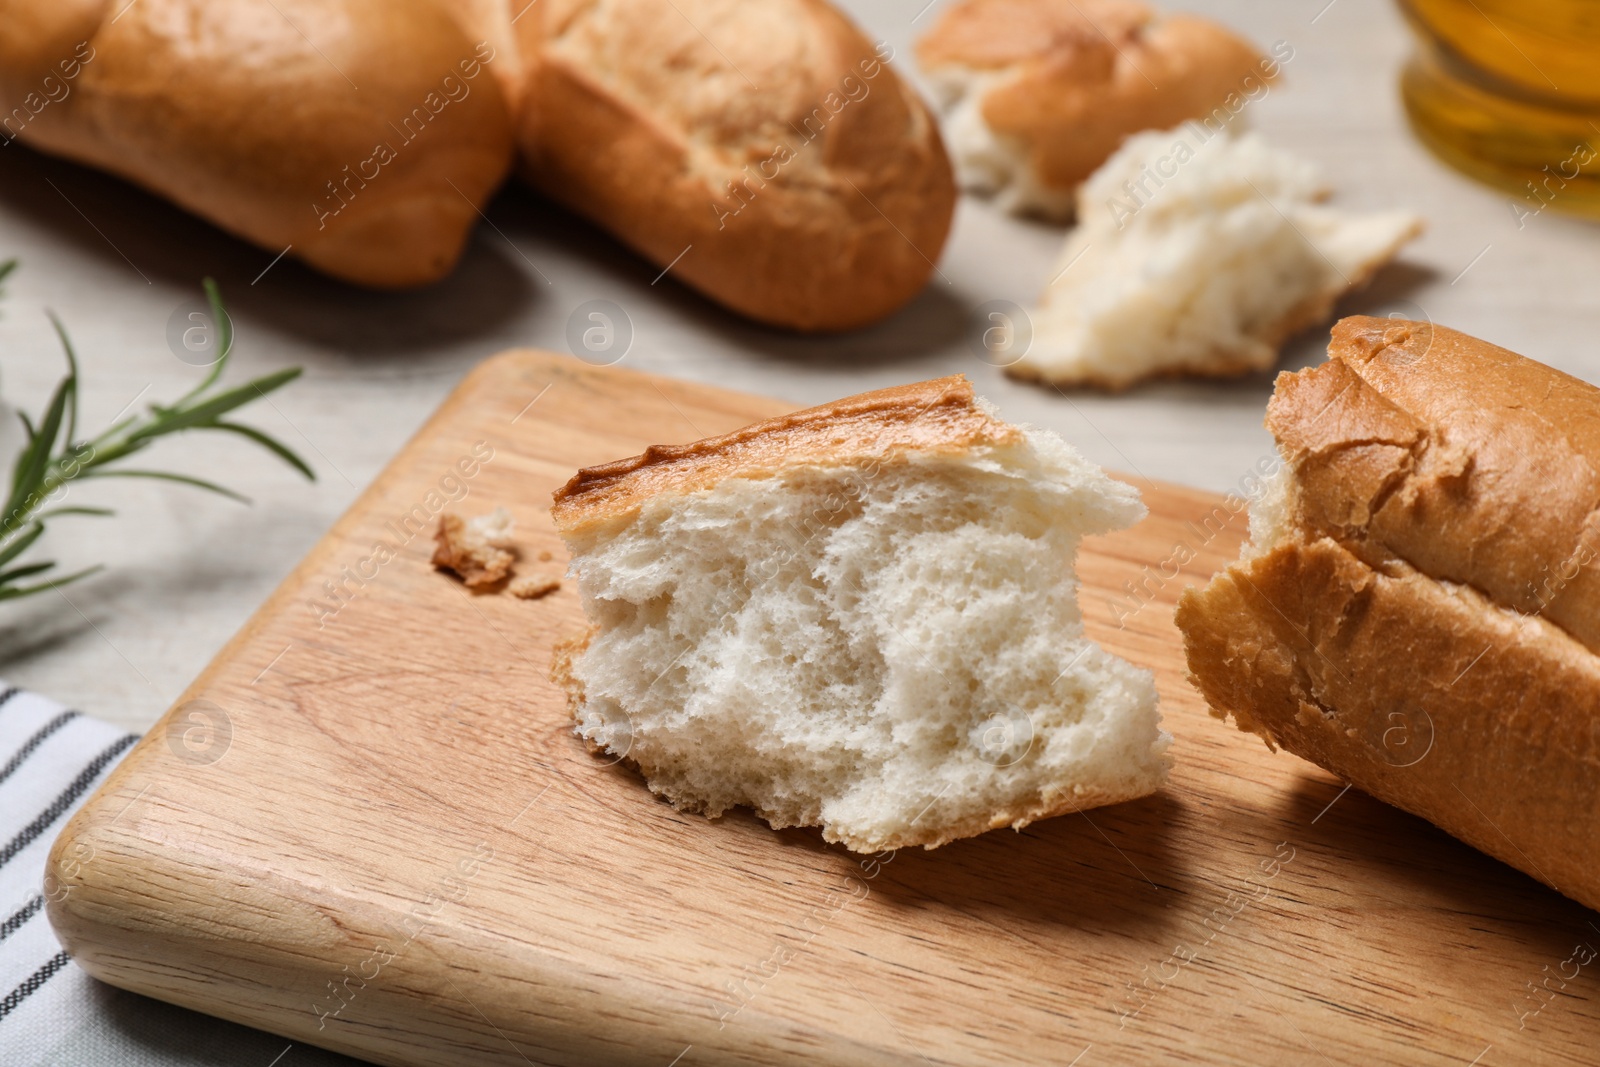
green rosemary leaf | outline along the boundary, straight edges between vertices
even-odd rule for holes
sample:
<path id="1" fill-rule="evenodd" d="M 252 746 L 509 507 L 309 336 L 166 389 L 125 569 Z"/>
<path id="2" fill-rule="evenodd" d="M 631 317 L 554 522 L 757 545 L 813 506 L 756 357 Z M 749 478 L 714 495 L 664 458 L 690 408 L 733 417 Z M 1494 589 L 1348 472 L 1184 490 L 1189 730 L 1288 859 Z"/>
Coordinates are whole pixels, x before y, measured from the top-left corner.
<path id="1" fill-rule="evenodd" d="M 28 455 L 28 450 L 25 446 L 17 455 L 12 465 L 12 476 L 11 484 L 14 489 Z M 32 421 L 25 412 L 19 410 L 16 414 L 24 427 L 26 439 L 30 442 L 36 435 L 36 430 Z"/>
<path id="2" fill-rule="evenodd" d="M 226 311 L 220 293 L 220 289 L 214 279 L 208 276 L 202 280 L 202 287 L 206 295 L 218 334 L 218 347 L 219 355 L 213 366 L 210 374 L 204 384 L 208 387 L 219 378 L 231 354 L 233 345 L 233 334 L 231 318 Z"/>
<path id="3" fill-rule="evenodd" d="M 109 516 L 115 515 L 114 509 L 100 507 L 82 506 L 72 506 L 53 509 L 38 514 L 34 519 L 41 522 L 54 517 L 69 515 Z"/>
<path id="4" fill-rule="evenodd" d="M 47 561 L 19 566 L 11 569 L 0 571 L 0 588 L 19 579 L 43 572 L 56 566 L 55 561 Z"/>
<path id="5" fill-rule="evenodd" d="M 169 410 L 180 409 L 190 400 L 203 393 L 219 379 L 224 370 L 232 351 L 233 335 L 231 320 L 223 304 L 218 286 L 213 278 L 207 277 L 201 282 L 209 304 L 213 327 L 217 331 L 218 357 L 211 365 L 205 377 L 169 409 L 151 407 L 158 414 L 164 414 Z"/>
<path id="6" fill-rule="evenodd" d="M 279 388 L 300 375 L 300 368 L 289 368 L 208 396 L 226 368 L 234 340 L 232 326 L 214 280 L 204 281 L 220 353 L 200 382 L 173 405 L 151 404 L 147 413 L 126 416 L 88 442 L 77 441 L 80 373 L 75 351 L 64 325 L 52 314 L 50 318 L 64 351 L 67 369 L 39 423 L 18 412 L 27 439 L 12 465 L 5 511 L 0 517 L 0 601 L 61 587 L 102 569 L 96 566 L 59 579 L 46 579 L 23 587 L 18 580 L 41 574 L 57 566 L 53 561 L 24 563 L 4 569 L 34 545 L 45 532 L 44 519 L 70 515 L 103 516 L 115 514 L 111 509 L 88 506 L 47 507 L 48 498 L 76 479 L 119 477 L 163 480 L 202 489 L 248 504 L 248 498 L 219 484 L 193 476 L 158 470 L 107 468 L 144 449 L 157 438 L 190 430 L 221 430 L 251 440 L 314 481 L 314 472 L 300 456 L 265 432 L 221 417 Z M 0 282 L 15 268 L 15 261 L 0 262 Z"/>
<path id="7" fill-rule="evenodd" d="M 46 312 L 62 345 L 69 368 L 67 377 L 63 384 L 68 389 L 69 397 L 67 408 L 67 426 L 64 443 L 69 449 L 76 441 L 78 410 L 77 388 L 79 379 L 79 373 L 76 355 L 66 330 L 54 312 Z"/>
<path id="8" fill-rule="evenodd" d="M 44 533 L 44 526 L 38 522 L 34 522 L 8 544 L 0 549 L 0 566 L 4 565 L 17 557 L 35 542 Z"/>
<path id="9" fill-rule="evenodd" d="M 170 472 L 126 469 L 104 470 L 96 468 L 88 470 L 81 477 L 92 478 L 105 478 L 126 477 L 165 480 L 188 485 L 216 493 L 242 503 L 251 503 L 249 498 L 233 490 L 201 478 Z"/>
<path id="10" fill-rule="evenodd" d="M 222 430 L 239 434 L 256 442 L 276 454 L 311 481 L 316 481 L 316 474 L 303 459 L 285 445 L 264 432 L 248 426 L 230 422 L 214 421 L 203 428 Z"/>
<path id="11" fill-rule="evenodd" d="M 162 435 L 211 423 L 220 416 L 276 389 L 300 376 L 301 367 L 285 369 L 233 388 L 187 408 L 164 412 L 147 428 L 136 430 L 132 436 L 139 439 Z"/>
<path id="12" fill-rule="evenodd" d="M 37 506 L 37 502 L 25 507 L 30 498 L 37 495 L 42 485 L 44 474 L 49 465 L 75 383 L 70 375 L 58 385 L 46 415 L 24 452 L 24 460 L 19 463 L 2 522 L 9 524 L 15 516 L 27 513 Z"/>
<path id="13" fill-rule="evenodd" d="M 19 587 L 15 586 L 0 588 L 0 600 L 13 599 L 42 592 L 51 589 L 58 589 L 104 569 L 102 565 L 96 565 L 61 578 L 49 579 L 31 586 Z"/>

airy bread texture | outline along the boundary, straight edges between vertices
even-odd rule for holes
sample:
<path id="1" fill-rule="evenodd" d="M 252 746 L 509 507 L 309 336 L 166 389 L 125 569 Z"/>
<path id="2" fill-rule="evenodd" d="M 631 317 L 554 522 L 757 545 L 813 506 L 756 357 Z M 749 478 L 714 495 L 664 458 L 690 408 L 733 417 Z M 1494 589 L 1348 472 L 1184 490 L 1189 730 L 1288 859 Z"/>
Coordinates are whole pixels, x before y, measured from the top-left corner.
<path id="1" fill-rule="evenodd" d="M 1600 390 L 1503 349 L 1429 323 L 1355 317 L 1337 323 L 1326 364 L 1280 378 L 1266 418 L 1284 462 L 1273 491 L 1252 509 L 1252 542 L 1241 559 L 1200 591 L 1185 591 L 1177 612 L 1193 679 L 1218 715 L 1334 772 L 1377 797 L 1404 808 L 1590 907 L 1600 906 L 1600 875 L 1591 858 L 1600 841 L 1600 668 L 1595 559 L 1600 539 Z"/>
<path id="2" fill-rule="evenodd" d="M 876 321 L 910 301 L 930 277 L 948 234 L 957 193 L 934 117 L 863 34 L 824 0 L 543 0 L 523 13 L 516 25 L 529 84 L 518 133 L 525 176 L 538 188 L 607 229 L 673 276 L 718 302 L 757 320 L 799 330 L 843 330 Z"/>
<path id="3" fill-rule="evenodd" d="M 1133 137 L 1079 190 L 1079 224 L 1067 241 L 1058 270 L 1033 317 L 1031 346 L 1007 371 L 1019 377 L 1118 390 L 1150 377 L 1171 375 L 1228 376 L 1271 368 L 1286 338 L 1327 318 L 1340 296 L 1363 284 L 1423 227 L 1410 211 L 1358 214 L 1321 205 L 1328 191 L 1311 163 L 1268 146 L 1257 134 L 1212 133 L 1196 123 L 1176 130 L 1147 132 Z"/>
<path id="4" fill-rule="evenodd" d="M 937 93 L 961 188 L 995 196 L 1005 210 L 1063 220 L 1072 216 L 1075 190 L 1130 134 L 1221 113 L 1224 122 L 1277 75 L 1278 65 L 1224 27 L 1189 15 L 1160 16 L 1146 5 L 1128 0 L 957 0 L 917 43 L 917 57 Z"/>
<path id="5" fill-rule="evenodd" d="M 454 266 L 482 205 L 509 170 L 514 149 L 510 111 L 496 78 L 485 73 L 495 53 L 462 30 L 449 6 L 432 0 L 141 0 L 135 2 L 0 0 L 0 120 L 6 137 L 124 176 L 276 255 L 287 252 L 336 277 L 374 287 L 411 287 L 443 277 Z"/>
<path id="6" fill-rule="evenodd" d="M 1074 555 L 1083 536 L 1128 526 L 1144 514 L 1134 489 L 1111 479 L 1052 434 L 1000 423 L 959 376 L 856 397 L 690 445 L 580 472 L 557 496 L 553 514 L 569 548 L 592 633 L 580 655 L 557 668 L 571 689 L 578 732 L 595 746 L 636 765 L 654 791 L 681 808 L 713 815 L 745 805 L 776 827 L 819 825 L 826 839 L 865 852 L 946 841 L 1148 794 L 1163 784 L 1167 762 L 1151 674 L 1113 657 L 1085 638 L 1075 598 Z"/>

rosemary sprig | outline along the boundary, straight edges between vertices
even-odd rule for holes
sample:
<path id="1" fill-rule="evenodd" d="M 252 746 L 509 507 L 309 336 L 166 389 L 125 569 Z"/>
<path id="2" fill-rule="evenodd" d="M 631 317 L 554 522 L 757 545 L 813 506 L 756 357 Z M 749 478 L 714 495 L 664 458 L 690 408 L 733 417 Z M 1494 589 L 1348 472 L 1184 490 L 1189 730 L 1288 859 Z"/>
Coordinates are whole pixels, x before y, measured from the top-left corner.
<path id="1" fill-rule="evenodd" d="M 301 374 L 300 367 L 282 370 L 229 389 L 216 390 L 232 349 L 232 329 L 215 282 L 207 277 L 203 284 L 218 335 L 219 356 L 200 383 L 172 405 L 152 404 L 147 413 L 124 417 L 97 436 L 82 442 L 77 438 L 79 375 L 76 355 L 66 330 L 53 313 L 50 317 L 64 350 L 68 370 L 37 423 L 18 412 L 26 432 L 26 443 L 13 464 L 9 490 L 0 520 L 0 600 L 12 599 L 74 582 L 101 569 L 98 565 L 61 577 L 46 577 L 54 561 L 16 563 L 45 533 L 47 520 L 70 515 L 110 516 L 111 509 L 89 506 L 47 506 L 74 481 L 112 477 L 158 479 L 189 485 L 248 503 L 246 497 L 214 482 L 173 472 L 110 466 L 140 452 L 161 437 L 189 431 L 215 430 L 242 436 L 275 454 L 312 481 L 315 473 L 296 453 L 261 430 L 224 419 L 238 408 L 285 385 Z M 0 282 L 16 267 L 16 260 L 0 263 Z"/>

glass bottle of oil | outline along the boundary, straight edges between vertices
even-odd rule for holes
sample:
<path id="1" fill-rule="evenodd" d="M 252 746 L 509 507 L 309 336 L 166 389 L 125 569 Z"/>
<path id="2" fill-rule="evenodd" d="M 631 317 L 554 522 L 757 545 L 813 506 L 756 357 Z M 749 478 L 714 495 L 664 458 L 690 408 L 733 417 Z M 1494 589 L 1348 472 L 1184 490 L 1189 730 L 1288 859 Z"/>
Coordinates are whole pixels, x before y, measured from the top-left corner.
<path id="1" fill-rule="evenodd" d="M 1510 208 L 1520 224 L 1546 208 L 1600 217 L 1600 0 L 1398 0 L 1419 36 L 1419 47 L 1402 74 L 1402 96 L 1414 129 L 1431 150 L 1459 169 L 1511 194 Z"/>

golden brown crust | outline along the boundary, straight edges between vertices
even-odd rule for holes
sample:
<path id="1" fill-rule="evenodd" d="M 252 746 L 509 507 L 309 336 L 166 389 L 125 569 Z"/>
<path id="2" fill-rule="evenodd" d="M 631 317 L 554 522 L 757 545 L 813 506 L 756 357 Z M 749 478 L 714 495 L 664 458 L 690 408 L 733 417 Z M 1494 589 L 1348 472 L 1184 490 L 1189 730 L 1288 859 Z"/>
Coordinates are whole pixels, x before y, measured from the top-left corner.
<path id="1" fill-rule="evenodd" d="M 524 176 L 545 193 L 610 230 L 656 265 L 735 311 L 772 324 L 803 330 L 845 330 L 878 320 L 908 302 L 926 284 L 948 233 L 957 193 L 935 120 L 859 31 L 823 0 L 543 0 L 516 23 L 530 85 L 518 132 Z"/>
<path id="2" fill-rule="evenodd" d="M 1012 76 L 987 91 L 981 106 L 984 120 L 999 135 L 1015 138 L 1028 152 L 1036 177 L 1046 188 L 1069 189 L 1087 178 L 1129 134 L 1146 129 L 1164 129 L 1207 116 L 1233 93 L 1242 99 L 1276 76 L 1277 68 L 1246 41 L 1213 22 L 1184 14 L 1161 18 L 1146 5 L 1126 0 L 964 0 L 948 8 L 917 44 L 918 61 L 932 73 L 943 67 L 1009 72 Z"/>
<path id="3" fill-rule="evenodd" d="M 108 170 L 152 190 L 275 254 L 284 250 L 339 278 L 377 287 L 410 286 L 436 280 L 453 268 L 482 204 L 509 169 L 513 148 L 510 115 L 500 89 L 474 44 L 437 0 L 141 0 L 136 4 L 0 0 L 0 112 L 14 119 L 7 131 L 43 150 Z M 38 108 L 44 75 L 55 69 L 58 101 Z M 60 62 L 76 59 L 81 66 L 74 78 L 61 78 Z"/>
<path id="4" fill-rule="evenodd" d="M 1335 325 L 1328 363 L 1281 379 L 1266 419 L 1295 475 L 1296 522 L 1314 533 L 1334 536 L 1371 563 L 1398 558 L 1433 577 L 1473 585 L 1503 606 L 1547 617 L 1594 651 L 1600 646 L 1600 413 L 1600 390 L 1544 365 L 1439 325 L 1354 316 Z"/>
<path id="5" fill-rule="evenodd" d="M 502 96 L 513 118 L 521 113 L 526 85 L 526 69 L 521 57 L 515 20 L 528 0 L 518 0 L 514 5 L 506 0 L 446 0 L 440 5 L 458 24 L 471 43 L 486 42 L 492 49 L 495 57 L 486 67 L 500 86 Z"/>
<path id="6" fill-rule="evenodd" d="M 69 97 L 82 70 L 83 60 L 93 61 L 93 47 L 87 47 L 105 17 L 109 0 L 62 0 L 44 4 L 18 0 L 0 0 L 0 24 L 6 28 L 0 35 L 0 119 L 9 119 L 4 128 L 4 140 L 21 134 L 26 125 Z M 41 107 L 41 100 L 24 103 L 30 92 L 49 102 Z M 21 116 L 13 113 L 17 107 L 25 108 Z"/>
<path id="7" fill-rule="evenodd" d="M 576 721 L 584 700 L 582 683 L 575 674 L 575 664 L 599 630 L 598 626 L 590 624 L 583 631 L 555 644 L 552 651 L 552 661 L 550 667 L 550 678 L 567 697 L 569 712 Z M 605 749 L 590 740 L 589 744 L 590 750 L 598 753 Z"/>
<path id="8" fill-rule="evenodd" d="M 1176 611 L 1193 679 L 1220 718 L 1231 713 L 1240 727 L 1330 770 L 1373 795 L 1411 812 L 1590 907 L 1600 906 L 1600 875 L 1590 858 L 1600 841 L 1600 731 L 1593 709 L 1600 700 L 1600 662 L 1557 626 L 1495 607 L 1470 589 L 1445 586 L 1400 564 L 1387 574 L 1373 569 L 1329 538 L 1290 542 L 1222 573 L 1203 591 L 1186 590 Z"/>
<path id="9" fill-rule="evenodd" d="M 791 465 L 856 462 L 876 458 L 888 460 L 906 451 L 963 450 L 987 444 L 1005 445 L 1020 440 L 1021 431 L 987 415 L 978 405 L 970 381 L 959 375 L 865 393 L 760 422 L 728 434 L 678 446 L 654 446 L 639 456 L 581 470 L 554 494 L 553 514 L 559 531 L 566 537 L 592 524 L 619 521 L 635 512 L 645 500 L 663 492 L 684 493 L 706 488 L 727 477 L 756 477 Z"/>

